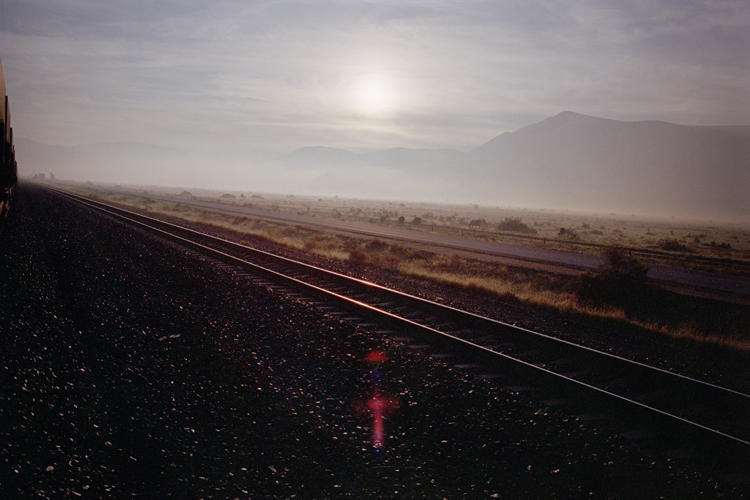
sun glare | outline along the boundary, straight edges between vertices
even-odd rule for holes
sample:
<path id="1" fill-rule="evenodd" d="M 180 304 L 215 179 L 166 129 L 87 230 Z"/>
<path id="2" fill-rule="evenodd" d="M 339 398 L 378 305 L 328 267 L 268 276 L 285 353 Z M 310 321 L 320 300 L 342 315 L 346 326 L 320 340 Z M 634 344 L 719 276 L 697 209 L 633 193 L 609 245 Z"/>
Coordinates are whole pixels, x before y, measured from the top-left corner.
<path id="1" fill-rule="evenodd" d="M 361 77 L 355 88 L 354 99 L 355 108 L 360 112 L 372 116 L 381 115 L 388 111 L 392 106 L 393 102 L 392 90 L 388 81 L 384 76 L 375 74 L 371 74 Z"/>

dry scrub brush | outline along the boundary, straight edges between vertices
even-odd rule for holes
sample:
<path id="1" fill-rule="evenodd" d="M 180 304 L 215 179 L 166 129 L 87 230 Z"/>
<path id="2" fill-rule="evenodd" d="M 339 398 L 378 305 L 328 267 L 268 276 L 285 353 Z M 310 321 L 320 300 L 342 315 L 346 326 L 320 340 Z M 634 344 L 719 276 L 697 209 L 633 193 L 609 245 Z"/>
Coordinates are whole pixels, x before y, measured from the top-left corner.
<path id="1" fill-rule="evenodd" d="M 742 305 L 692 297 L 665 290 L 647 279 L 645 267 L 620 247 L 612 246 L 604 251 L 605 265 L 597 272 L 584 274 L 579 277 L 576 295 L 582 304 L 601 309 L 614 308 L 622 310 L 627 320 L 676 336 L 703 339 L 736 347 L 750 348 L 750 308 Z"/>
<path id="2" fill-rule="evenodd" d="M 693 338 L 750 350 L 750 311 L 748 307 L 679 295 L 659 288 L 646 278 L 646 267 L 617 245 L 604 250 L 606 264 L 599 271 L 586 273 L 578 277 L 561 276 L 463 258 L 455 254 L 446 255 L 397 244 L 390 244 L 378 239 L 366 240 L 326 233 L 303 227 L 250 219 L 243 216 L 231 216 L 190 208 L 183 204 L 146 203 L 135 198 L 130 204 L 149 211 L 201 224 L 209 224 L 232 232 L 240 242 L 249 243 L 255 238 L 296 250 L 364 267 L 381 269 L 431 281 L 442 286 L 454 286 L 472 293 L 487 293 L 509 300 L 518 300 L 532 306 L 549 308 L 563 312 L 624 321 L 673 336 Z"/>
<path id="3" fill-rule="evenodd" d="M 647 268 L 619 246 L 608 247 L 604 253 L 606 264 L 597 273 L 587 273 L 574 278 L 493 264 L 462 258 L 454 254 L 446 255 L 411 249 L 398 245 L 388 246 L 381 242 L 371 242 L 349 251 L 348 261 L 354 264 L 393 270 L 402 274 L 428 280 L 442 285 L 455 286 L 472 293 L 488 293 L 506 299 L 518 300 L 533 306 L 549 308 L 564 312 L 628 322 L 650 330 L 675 336 L 697 339 L 744 349 L 750 348 L 750 310 L 744 306 L 686 296 L 667 291 L 650 282 L 646 276 Z"/>

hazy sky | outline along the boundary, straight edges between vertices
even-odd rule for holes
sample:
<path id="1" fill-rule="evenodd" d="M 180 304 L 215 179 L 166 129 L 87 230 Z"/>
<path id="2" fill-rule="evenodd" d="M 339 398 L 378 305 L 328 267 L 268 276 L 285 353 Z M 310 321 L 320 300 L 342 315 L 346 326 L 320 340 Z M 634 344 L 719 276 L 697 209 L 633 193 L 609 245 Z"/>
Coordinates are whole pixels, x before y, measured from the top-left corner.
<path id="1" fill-rule="evenodd" d="M 656 119 L 683 124 L 750 124 L 750 4 L 745 0 L 672 0 L 480 1 L 462 0 L 386 1 L 118 0 L 0 0 L 0 49 L 16 136 L 64 146 L 110 141 L 133 141 L 172 147 L 199 146 L 256 158 L 274 157 L 311 144 L 360 150 L 402 146 L 469 150 L 503 132 L 511 131 L 566 110 L 622 120 Z"/>

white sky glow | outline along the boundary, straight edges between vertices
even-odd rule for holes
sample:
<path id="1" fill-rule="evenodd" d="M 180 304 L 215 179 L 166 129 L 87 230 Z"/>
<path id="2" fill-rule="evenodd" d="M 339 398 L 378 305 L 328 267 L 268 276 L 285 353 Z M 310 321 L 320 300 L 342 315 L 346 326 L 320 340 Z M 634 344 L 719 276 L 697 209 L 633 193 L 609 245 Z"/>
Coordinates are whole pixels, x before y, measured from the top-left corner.
<path id="1" fill-rule="evenodd" d="M 379 116 L 387 112 L 394 103 L 394 99 L 393 90 L 386 77 L 379 74 L 367 74 L 359 78 L 355 88 L 354 97 L 354 105 L 356 110 L 360 111 L 369 116 Z"/>
<path id="2" fill-rule="evenodd" d="M 151 2 L 88 0 L 0 0 L 0 48 L 16 136 L 52 145 L 72 146 L 102 142 L 132 141 L 180 149 L 201 148 L 203 152 L 251 161 L 278 157 L 304 146 L 318 145 L 364 151 L 395 147 L 471 149 L 506 131 L 514 131 L 565 110 L 617 120 L 659 120 L 682 124 L 729 125 L 750 124 L 750 4 L 745 0 L 585 0 L 573 2 L 530 0 L 474 0 L 360 1 L 329 0 L 251 1 L 155 0 Z"/>

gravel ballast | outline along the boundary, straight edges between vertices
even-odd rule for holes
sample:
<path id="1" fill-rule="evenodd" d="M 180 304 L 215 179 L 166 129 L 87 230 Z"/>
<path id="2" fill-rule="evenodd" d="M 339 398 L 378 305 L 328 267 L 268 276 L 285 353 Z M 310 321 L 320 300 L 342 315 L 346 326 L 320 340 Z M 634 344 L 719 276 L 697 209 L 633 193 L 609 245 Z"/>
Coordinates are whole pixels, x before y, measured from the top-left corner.
<path id="1" fill-rule="evenodd" d="M 634 440 L 608 433 L 606 424 L 584 421 L 535 401 L 532 395 L 512 392 L 399 345 L 349 323 L 335 319 L 174 246 L 45 193 L 33 185 L 23 184 L 0 238 L 0 497 L 5 498 L 616 498 L 706 498 L 742 495 L 743 488 L 693 469 L 690 462 L 671 459 Z M 389 358 L 378 366 L 386 392 L 399 404 L 386 421 L 386 451 L 377 455 L 371 445 L 372 419 L 365 402 L 372 396 L 372 364 L 365 359 L 372 350 L 384 351 Z"/>

